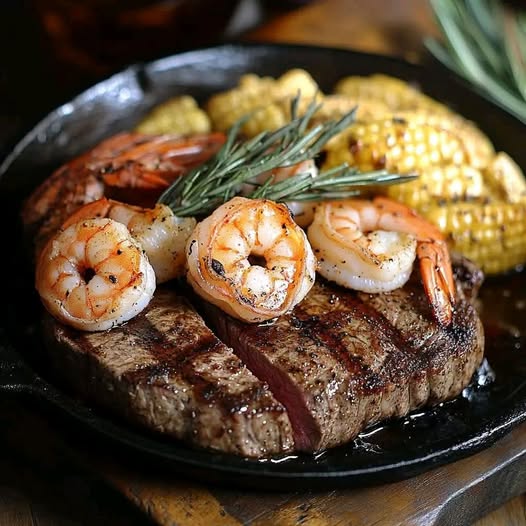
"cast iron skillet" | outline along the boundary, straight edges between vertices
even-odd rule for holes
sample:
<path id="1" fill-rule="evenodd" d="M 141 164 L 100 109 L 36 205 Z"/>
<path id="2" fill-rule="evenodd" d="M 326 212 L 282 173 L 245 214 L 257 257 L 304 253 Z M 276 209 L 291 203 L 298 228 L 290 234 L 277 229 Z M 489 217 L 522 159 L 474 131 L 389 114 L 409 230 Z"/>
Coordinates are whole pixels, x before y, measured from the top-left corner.
<path id="1" fill-rule="evenodd" d="M 525 128 L 516 120 L 488 102 L 437 66 L 420 67 L 392 58 L 334 49 L 300 46 L 252 45 L 228 45 L 184 53 L 143 65 L 134 66 L 91 88 L 50 114 L 22 139 L 0 169 L 1 216 L 4 233 L 16 231 L 16 238 L 3 250 L 1 277 L 4 295 L 0 321 L 0 391 L 28 396 L 51 404 L 62 414 L 69 416 L 72 427 L 93 430 L 109 447 L 124 446 L 132 452 L 182 473 L 210 480 L 240 483 L 265 488 L 280 488 L 374 484 L 405 478 L 471 454 L 488 446 L 526 418 L 526 360 L 521 349 L 524 342 L 522 313 L 526 276 L 517 273 L 487 282 L 482 292 L 482 310 L 486 325 L 488 359 L 497 376 L 494 382 L 488 382 L 492 375 L 483 370 L 461 397 L 453 401 L 368 430 L 352 443 L 317 456 L 301 455 L 260 462 L 196 449 L 131 426 L 115 416 L 111 416 L 78 400 L 60 385 L 47 370 L 38 332 L 39 302 L 32 288 L 32 272 L 21 242 L 17 218 L 20 201 L 57 166 L 112 134 L 133 127 L 150 107 L 177 93 L 190 93 L 202 100 L 211 93 L 233 86 L 241 74 L 247 72 L 276 76 L 293 67 L 305 68 L 314 76 L 323 90 L 329 91 L 338 79 L 346 75 L 382 72 L 404 78 L 421 86 L 423 90 L 474 120 L 490 135 L 497 148 L 508 152 L 526 168 L 526 151 L 522 146 Z"/>

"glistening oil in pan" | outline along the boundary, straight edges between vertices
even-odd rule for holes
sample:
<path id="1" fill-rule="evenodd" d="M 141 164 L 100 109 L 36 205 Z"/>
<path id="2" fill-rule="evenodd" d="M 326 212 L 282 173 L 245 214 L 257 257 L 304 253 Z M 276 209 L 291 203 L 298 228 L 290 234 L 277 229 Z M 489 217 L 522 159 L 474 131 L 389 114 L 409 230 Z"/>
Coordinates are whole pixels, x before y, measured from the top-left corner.
<path id="1" fill-rule="evenodd" d="M 482 287 L 477 305 L 483 320 L 485 335 L 485 359 L 469 386 L 463 392 L 461 396 L 432 408 L 418 410 L 405 417 L 367 429 L 354 442 L 354 453 L 364 450 L 371 452 L 396 450 L 406 441 L 421 443 L 423 448 L 431 441 L 436 444 L 436 435 L 432 430 L 440 429 L 440 440 L 446 442 L 453 439 L 459 433 L 469 433 L 470 429 L 475 429 L 489 412 L 498 412 L 501 403 L 511 402 L 526 394 L 526 330 L 524 316 L 526 305 L 526 272 L 518 272 L 495 278 L 488 278 Z"/>
<path id="2" fill-rule="evenodd" d="M 440 442 L 445 446 L 460 435 L 468 434 L 478 428 L 490 412 L 497 414 L 502 403 L 526 395 L 526 329 L 523 319 L 526 302 L 526 273 L 520 272 L 497 278 L 488 278 L 481 289 L 477 307 L 481 312 L 485 333 L 485 359 L 469 385 L 457 398 L 430 408 L 423 408 L 415 411 L 405 417 L 378 424 L 365 430 L 350 444 L 319 455 L 317 461 L 332 466 L 338 457 L 344 457 L 358 467 L 372 456 L 389 455 L 409 444 L 420 444 L 416 449 L 426 450 Z"/>

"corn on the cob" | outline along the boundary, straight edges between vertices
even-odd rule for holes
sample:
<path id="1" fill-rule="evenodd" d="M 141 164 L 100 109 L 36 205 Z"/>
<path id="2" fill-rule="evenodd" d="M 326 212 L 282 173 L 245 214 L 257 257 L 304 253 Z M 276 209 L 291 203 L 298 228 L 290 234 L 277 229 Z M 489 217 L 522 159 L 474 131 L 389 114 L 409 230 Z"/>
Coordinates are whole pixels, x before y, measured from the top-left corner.
<path id="1" fill-rule="evenodd" d="M 432 166 L 420 171 L 418 178 L 411 182 L 387 187 L 386 195 L 422 212 L 428 207 L 434 204 L 454 202 L 486 198 L 489 194 L 484 184 L 482 172 L 468 165 L 458 165 L 450 164 L 445 166 Z"/>
<path id="2" fill-rule="evenodd" d="M 341 79 L 335 86 L 334 92 L 352 97 L 367 98 L 378 100 L 386 104 L 392 111 L 417 110 L 424 110 L 428 112 L 439 113 L 444 111 L 449 112 L 446 106 L 425 95 L 405 81 L 394 77 L 379 74 L 365 77 L 359 76 L 351 76 Z"/>
<path id="3" fill-rule="evenodd" d="M 311 122 L 314 124 L 340 118 L 354 108 L 356 108 L 355 118 L 360 121 L 377 120 L 391 114 L 387 105 L 380 101 L 364 98 L 354 98 L 341 95 L 329 95 L 322 98 L 319 102 L 321 105 L 320 109 L 314 114 Z M 303 113 L 308 102 L 302 99 L 300 106 L 299 112 Z"/>
<path id="4" fill-rule="evenodd" d="M 491 274 L 506 271 L 526 262 L 526 198 L 522 197 L 519 201 L 512 203 L 500 200 L 495 200 L 485 204 L 480 202 L 468 202 L 450 203 L 444 206 L 437 205 L 429 207 L 423 214 L 432 222 L 438 225 L 442 232 L 446 234 L 450 247 L 476 262 L 486 273 Z"/>
<path id="5" fill-rule="evenodd" d="M 391 171 L 401 173 L 417 173 L 431 166 L 454 164 L 460 165 L 469 163 L 468 154 L 462 142 L 455 135 L 448 131 L 429 124 L 420 124 L 402 119 L 390 118 L 376 121 L 356 122 L 327 144 L 325 167 L 334 167 L 345 162 L 364 171 L 386 168 Z"/>
<path id="6" fill-rule="evenodd" d="M 484 172 L 484 180 L 490 193 L 497 199 L 502 199 L 512 203 L 521 201 L 526 195 L 526 180 L 522 171 L 518 165 L 513 161 L 509 155 L 503 152 L 499 152 L 493 159 Z"/>
<path id="7" fill-rule="evenodd" d="M 210 121 L 206 113 L 200 109 L 195 99 L 189 96 L 178 96 L 167 101 L 154 108 L 136 127 L 136 131 L 147 134 L 164 134 L 166 133 L 188 135 L 204 133 L 208 133 L 211 128 Z"/>
<path id="8" fill-rule="evenodd" d="M 495 150 L 489 138 L 472 122 L 455 113 L 451 112 L 432 113 L 420 110 L 422 111 L 401 111 L 393 113 L 393 117 L 410 121 L 416 124 L 428 124 L 448 131 L 455 134 L 463 142 L 468 153 L 471 165 L 477 168 L 482 169 L 489 165 L 495 155 Z"/>
<path id="9" fill-rule="evenodd" d="M 484 134 L 471 122 L 454 112 L 444 105 L 422 93 L 403 80 L 383 75 L 373 75 L 369 77 L 352 76 L 341 80 L 335 88 L 336 93 L 344 94 L 350 97 L 366 97 L 383 103 L 391 109 L 394 117 L 406 118 L 415 122 L 431 124 L 438 126 L 455 133 L 464 141 L 470 155 L 472 165 L 478 168 L 484 168 L 495 154 L 494 148 L 488 137 Z"/>
<path id="10" fill-rule="evenodd" d="M 246 75 L 241 78 L 238 86 L 231 90 L 212 96 L 207 103 L 206 108 L 212 122 L 213 128 L 219 131 L 226 131 L 237 121 L 242 117 L 259 109 L 247 122 L 241 131 L 247 136 L 252 136 L 264 130 L 272 130 L 281 126 L 290 119 L 290 100 L 300 92 L 304 100 L 312 100 L 319 91 L 317 84 L 307 72 L 303 70 L 296 69 L 287 72 L 276 80 L 268 77 L 261 78 L 255 75 Z"/>

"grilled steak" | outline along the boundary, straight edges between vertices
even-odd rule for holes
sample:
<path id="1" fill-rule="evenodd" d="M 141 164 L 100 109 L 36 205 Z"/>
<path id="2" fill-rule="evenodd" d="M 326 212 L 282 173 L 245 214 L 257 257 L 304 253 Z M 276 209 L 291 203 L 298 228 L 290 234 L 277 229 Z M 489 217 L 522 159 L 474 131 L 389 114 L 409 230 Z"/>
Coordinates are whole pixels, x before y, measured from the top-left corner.
<path id="1" fill-rule="evenodd" d="M 425 404 L 433 404 L 457 396 L 469 382 L 483 355 L 483 330 L 475 309 L 465 297 L 475 292 L 480 280 L 465 264 L 456 271 L 463 280 L 459 287 L 459 298 L 451 325 L 446 329 L 435 322 L 417 273 L 403 288 L 384 294 L 366 294 L 349 291 L 319 279 L 307 297 L 289 314 L 268 325 L 248 325 L 233 319 L 214 308 L 207 306 L 220 337 L 235 348 L 237 354 L 257 377 L 268 383 L 275 396 L 287 409 L 293 429 L 296 449 L 311 452 L 348 442 L 366 426 L 383 419 L 402 415 Z"/>
<path id="2" fill-rule="evenodd" d="M 68 328 L 47 316 L 44 326 L 47 342 L 55 367 L 76 389 L 91 399 L 157 431 L 168 434 L 200 446 L 251 457 L 262 457 L 291 450 L 294 445 L 289 420 L 285 409 L 274 397 L 266 384 L 258 380 L 242 363 L 206 326 L 201 318 L 187 302 L 168 288 L 157 290 L 154 298 L 146 310 L 123 326 L 101 333 L 87 333 Z"/>
<path id="3" fill-rule="evenodd" d="M 295 450 L 311 452 L 345 443 L 367 426 L 380 420 L 403 415 L 425 404 L 433 404 L 457 396 L 469 382 L 483 355 L 483 335 L 481 323 L 471 302 L 475 297 L 482 277 L 475 268 L 464 263 L 456 267 L 459 297 L 451 325 L 445 329 L 434 321 L 417 272 L 403 288 L 384 294 L 363 294 L 343 289 L 320 278 L 306 298 L 290 313 L 268 324 L 252 325 L 237 321 L 207 303 L 206 310 L 222 340 L 234 348 L 236 355 L 213 334 L 190 304 L 168 288 L 159 289 L 147 310 L 123 326 L 101 333 L 86 333 L 67 328 L 48 317 L 45 323 L 48 345 L 57 367 L 85 395 L 141 424 L 200 446 L 251 457 L 263 457 Z"/>

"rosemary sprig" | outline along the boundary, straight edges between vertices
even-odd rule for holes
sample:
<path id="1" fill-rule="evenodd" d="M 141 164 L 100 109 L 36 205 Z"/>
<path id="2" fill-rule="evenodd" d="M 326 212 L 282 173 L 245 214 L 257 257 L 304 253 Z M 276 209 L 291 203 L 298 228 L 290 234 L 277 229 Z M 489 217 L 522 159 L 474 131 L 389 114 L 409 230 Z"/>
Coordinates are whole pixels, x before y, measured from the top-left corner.
<path id="1" fill-rule="evenodd" d="M 525 12 L 514 12 L 497 0 L 430 0 L 435 16 L 444 36 L 444 44 L 432 39 L 427 39 L 425 43 L 430 52 L 446 66 L 468 81 L 502 107 L 526 124 L 526 16 Z"/>
<path id="2" fill-rule="evenodd" d="M 322 172 L 315 178 L 309 173 L 299 173 L 290 178 L 277 182 L 270 179 L 247 196 L 251 198 L 263 198 L 278 201 L 315 201 L 333 199 L 343 199 L 359 195 L 364 188 L 380 185 L 396 184 L 414 179 L 416 175 L 402 175 L 389 173 L 385 170 L 381 170 L 364 173 L 360 173 L 357 169 L 351 168 L 345 164 Z"/>
<path id="3" fill-rule="evenodd" d="M 159 198 L 159 202 L 168 205 L 177 216 L 191 216 L 208 214 L 221 204 L 238 194 L 244 182 L 258 187 L 248 197 L 263 197 L 277 201 L 290 200 L 339 199 L 356 195 L 359 189 L 367 186 L 398 183 L 414 178 L 410 175 L 390 174 L 384 170 L 361 174 L 355 169 L 345 165 L 323 172 L 316 177 L 306 173 L 299 173 L 283 181 L 276 182 L 270 179 L 261 186 L 254 182 L 257 176 L 279 167 L 290 166 L 315 157 L 329 140 L 354 122 L 355 109 L 335 121 L 330 121 L 308 128 L 310 120 L 320 106 L 313 102 L 308 107 L 304 115 L 297 117 L 299 99 L 298 95 L 291 103 L 291 122 L 276 130 L 263 133 L 245 142 L 238 141 L 239 131 L 248 117 L 237 122 L 230 131 L 222 148 L 211 160 L 176 180 Z"/>

